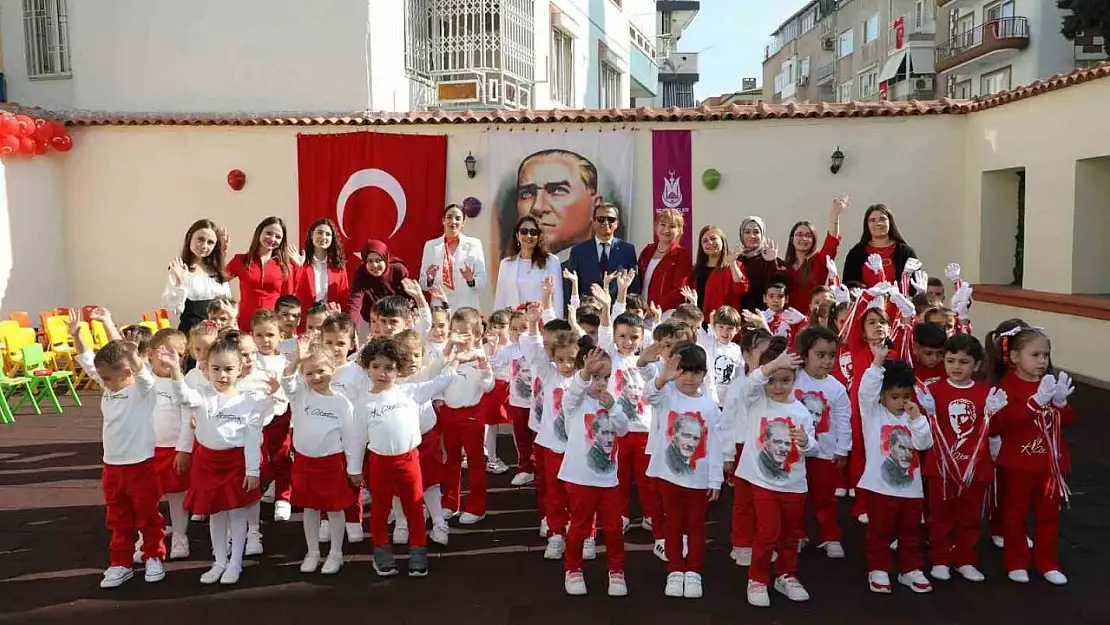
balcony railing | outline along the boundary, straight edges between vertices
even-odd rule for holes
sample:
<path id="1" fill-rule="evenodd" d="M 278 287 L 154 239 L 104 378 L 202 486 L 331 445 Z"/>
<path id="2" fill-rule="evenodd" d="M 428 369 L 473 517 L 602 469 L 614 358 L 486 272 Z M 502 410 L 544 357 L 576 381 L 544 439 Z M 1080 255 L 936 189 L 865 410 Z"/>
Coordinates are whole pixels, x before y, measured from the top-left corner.
<path id="1" fill-rule="evenodd" d="M 1026 48 L 1029 44 L 1030 32 L 1027 19 L 1023 17 L 1008 17 L 986 22 L 969 31 L 960 34 L 937 46 L 935 52 L 936 72 L 943 72 L 974 59 L 999 50 L 1011 49 L 1016 50 Z"/>
<path id="2" fill-rule="evenodd" d="M 819 85 L 835 77 L 836 71 L 836 61 L 831 61 L 817 67 L 814 78 Z"/>

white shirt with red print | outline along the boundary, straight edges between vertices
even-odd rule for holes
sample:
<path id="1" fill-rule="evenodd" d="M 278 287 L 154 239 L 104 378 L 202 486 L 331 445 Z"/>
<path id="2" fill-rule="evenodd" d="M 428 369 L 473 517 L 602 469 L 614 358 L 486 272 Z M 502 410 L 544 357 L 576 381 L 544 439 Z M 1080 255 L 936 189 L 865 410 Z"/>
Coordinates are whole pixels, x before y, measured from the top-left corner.
<path id="1" fill-rule="evenodd" d="M 812 415 L 817 442 L 817 457 L 824 460 L 831 460 L 836 456 L 847 456 L 852 447 L 851 416 L 851 403 L 844 385 L 831 375 L 821 379 L 812 378 L 804 369 L 798 369 L 794 389 L 794 396 Z"/>
<path id="2" fill-rule="evenodd" d="M 930 449 L 933 443 L 928 419 L 923 415 L 915 420 L 905 413 L 894 415 L 881 403 L 881 397 L 884 369 L 873 365 L 864 372 L 859 385 L 859 402 L 865 449 L 866 465 L 856 488 L 894 497 L 911 498 L 923 498 L 921 451 Z"/>
<path id="3" fill-rule="evenodd" d="M 648 399 L 654 410 L 653 432 L 648 441 L 652 447 L 646 475 L 683 487 L 693 489 L 720 489 L 723 479 L 723 462 L 722 435 L 720 429 L 720 410 L 714 398 L 703 392 L 698 398 L 685 395 L 671 382 L 659 390 L 654 383 L 648 386 Z"/>
<path id="4" fill-rule="evenodd" d="M 598 401 L 587 393 L 589 383 L 574 375 L 563 399 L 563 407 L 568 438 L 564 457 L 557 478 L 568 483 L 592 487 L 615 488 L 618 484 L 617 461 L 617 439 L 628 432 L 628 421 L 619 411 L 603 409 Z"/>

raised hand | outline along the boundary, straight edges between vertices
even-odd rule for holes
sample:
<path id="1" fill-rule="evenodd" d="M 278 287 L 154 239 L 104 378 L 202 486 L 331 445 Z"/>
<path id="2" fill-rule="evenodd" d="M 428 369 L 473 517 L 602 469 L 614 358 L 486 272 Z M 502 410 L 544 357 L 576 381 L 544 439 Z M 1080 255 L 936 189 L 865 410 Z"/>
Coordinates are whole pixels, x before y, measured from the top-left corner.
<path id="1" fill-rule="evenodd" d="M 988 418 L 992 417 L 1004 408 L 1008 403 L 1008 397 L 1005 391 L 999 388 L 992 388 L 988 394 L 985 404 L 985 413 Z"/>
<path id="2" fill-rule="evenodd" d="M 892 293 L 895 289 L 891 283 L 884 281 L 882 281 L 871 287 L 866 291 L 874 296 L 884 296 Z"/>
<path id="3" fill-rule="evenodd" d="M 417 281 L 407 278 L 401 280 L 401 285 L 404 292 L 411 297 L 416 298 L 422 294 L 422 289 Z"/>
<path id="4" fill-rule="evenodd" d="M 306 336 L 301 336 L 297 338 L 296 346 L 294 353 L 296 360 L 300 362 L 308 359 L 311 350 L 312 342 L 311 338 Z"/>
<path id="5" fill-rule="evenodd" d="M 765 261 L 772 262 L 778 258 L 778 250 L 777 246 L 773 240 L 766 237 L 763 244 L 762 256 Z"/>
<path id="6" fill-rule="evenodd" d="M 912 402 L 907 402 L 905 406 L 905 412 L 911 417 L 911 421 L 915 421 L 923 417 L 922 412 L 920 408 L 916 403 Z"/>
<path id="7" fill-rule="evenodd" d="M 100 321 L 104 323 L 111 321 L 112 316 L 109 310 L 103 307 L 95 307 L 90 313 L 90 319 Z"/>
<path id="8" fill-rule="evenodd" d="M 808 446 L 809 442 L 809 438 L 803 427 L 791 427 L 789 431 L 789 436 L 792 442 L 799 448 L 804 448 Z"/>
<path id="9" fill-rule="evenodd" d="M 343 311 L 341 305 L 337 303 L 333 302 L 326 303 L 326 314 L 329 316 L 342 313 Z"/>
<path id="10" fill-rule="evenodd" d="M 681 371 L 679 368 L 680 358 L 679 354 L 673 354 L 668 358 L 666 360 L 662 372 L 660 375 L 661 379 L 665 382 L 670 382 L 676 379 L 681 375 Z"/>
<path id="11" fill-rule="evenodd" d="M 644 362 L 654 362 L 660 358 L 667 348 L 666 344 L 662 342 L 655 342 L 641 350 L 641 360 Z"/>
<path id="12" fill-rule="evenodd" d="M 635 271 L 631 269 L 628 269 L 617 272 L 616 279 L 619 288 L 626 290 L 630 288 L 635 276 Z"/>
<path id="13" fill-rule="evenodd" d="M 563 278 L 574 284 L 578 284 L 578 278 L 577 273 L 569 269 L 563 269 Z"/>
<path id="14" fill-rule="evenodd" d="M 686 302 L 696 306 L 698 303 L 698 299 L 697 292 L 692 288 L 688 286 L 684 286 L 680 288 L 680 293 Z"/>
<path id="15" fill-rule="evenodd" d="M 890 349 L 885 342 L 871 343 L 870 348 L 873 355 L 873 363 L 882 367 L 882 363 L 887 359 Z"/>
<path id="16" fill-rule="evenodd" d="M 556 284 L 554 277 L 550 276 L 546 276 L 542 282 L 542 291 L 545 296 L 553 294 L 555 289 Z"/>
<path id="17" fill-rule="evenodd" d="M 601 285 L 604 290 L 608 291 L 611 283 L 616 276 L 616 272 L 606 272 L 602 277 Z"/>
<path id="18" fill-rule="evenodd" d="M 447 302 L 447 297 L 441 286 L 437 285 L 433 285 L 427 290 L 434 300 L 437 300 L 443 302 Z"/>
<path id="19" fill-rule="evenodd" d="M 870 254 L 867 258 L 866 265 L 871 271 L 879 275 L 884 275 L 882 257 L 878 254 Z"/>
<path id="20" fill-rule="evenodd" d="M 77 337 L 80 329 L 80 324 L 82 320 L 77 310 L 75 309 L 68 309 L 68 325 L 70 336 Z"/>
<path id="21" fill-rule="evenodd" d="M 850 197 L 846 195 L 842 195 L 834 198 L 832 202 L 831 211 L 835 216 L 840 216 L 850 205 Z"/>
<path id="22" fill-rule="evenodd" d="M 910 285 L 918 292 L 922 293 L 927 292 L 929 276 L 924 270 L 918 270 L 912 273 L 910 280 Z"/>
<path id="23" fill-rule="evenodd" d="M 596 283 L 591 284 L 591 293 L 604 307 L 611 307 L 611 297 L 608 288 Z"/>
<path id="24" fill-rule="evenodd" d="M 783 321 L 790 325 L 795 325 L 802 322 L 806 319 L 805 315 L 793 308 L 788 308 L 780 315 Z"/>
<path id="25" fill-rule="evenodd" d="M 440 270 L 440 265 L 433 265 L 428 266 L 426 273 L 426 282 L 430 285 L 433 283 Z"/>
<path id="26" fill-rule="evenodd" d="M 839 304 L 847 303 L 851 301 L 851 294 L 849 288 L 842 284 L 839 284 L 833 288 L 833 292 L 834 300 Z"/>
<path id="27" fill-rule="evenodd" d="M 926 414 L 935 415 L 936 413 L 936 404 L 935 399 L 927 388 L 921 387 L 915 387 L 916 400 Z"/>
<path id="28" fill-rule="evenodd" d="M 657 321 L 661 321 L 663 312 L 660 306 L 653 302 L 648 302 L 648 308 L 645 315 L 646 319 L 653 319 Z"/>
<path id="29" fill-rule="evenodd" d="M 230 240 L 229 235 L 226 229 L 221 227 L 222 228 L 218 228 L 216 232 L 218 244 L 222 244 L 224 252 L 227 252 L 230 248 Z"/>
<path id="30" fill-rule="evenodd" d="M 1065 372 L 1060 372 L 1057 378 L 1057 382 L 1053 400 L 1053 404 L 1058 407 L 1064 407 L 1068 402 L 1068 398 L 1074 391 L 1074 387 L 1071 377 Z"/>
<path id="31" fill-rule="evenodd" d="M 838 268 L 835 259 L 830 256 L 826 256 L 826 267 L 828 274 L 830 278 L 835 278 L 839 277 Z"/>
<path id="32" fill-rule="evenodd" d="M 912 257 L 907 259 L 903 269 L 903 273 L 912 274 L 922 269 L 923 265 L 921 261 L 916 258 Z"/>
<path id="33" fill-rule="evenodd" d="M 174 258 L 169 265 L 169 274 L 174 285 L 179 287 L 183 284 L 187 270 L 186 266 L 181 258 Z"/>
<path id="34" fill-rule="evenodd" d="M 1050 401 L 1054 399 L 1056 393 L 1057 381 L 1055 377 L 1051 374 L 1046 374 L 1041 380 L 1037 390 L 1032 398 L 1035 403 L 1042 407 L 1048 406 Z"/>
<path id="35" fill-rule="evenodd" d="M 592 377 L 596 377 L 603 369 L 608 360 L 606 352 L 600 349 L 591 349 L 584 362 L 584 370 Z"/>
<path id="36" fill-rule="evenodd" d="M 948 279 L 954 283 L 960 279 L 962 270 L 961 266 L 957 263 L 949 263 L 945 269 L 945 274 Z"/>
<path id="37" fill-rule="evenodd" d="M 476 271 L 474 267 L 470 265 L 464 265 L 460 270 L 460 274 L 467 283 L 475 281 L 475 275 Z"/>

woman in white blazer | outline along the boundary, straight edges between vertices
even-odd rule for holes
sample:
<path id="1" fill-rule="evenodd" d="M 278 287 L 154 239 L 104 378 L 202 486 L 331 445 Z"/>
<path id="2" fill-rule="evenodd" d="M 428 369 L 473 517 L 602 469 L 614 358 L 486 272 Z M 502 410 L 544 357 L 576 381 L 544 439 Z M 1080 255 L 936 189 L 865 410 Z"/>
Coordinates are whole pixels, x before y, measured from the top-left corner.
<path id="1" fill-rule="evenodd" d="M 518 219 L 509 248 L 509 255 L 500 262 L 495 297 L 495 309 L 514 308 L 523 303 L 541 301 L 544 277 L 554 277 L 555 289 L 552 299 L 556 314 L 560 318 L 564 317 L 563 302 L 563 281 L 560 261 L 557 256 L 549 253 L 537 221 L 531 215 Z"/>
<path id="2" fill-rule="evenodd" d="M 426 288 L 437 286 L 441 288 L 451 309 L 456 310 L 463 307 L 472 307 L 481 311 L 480 294 L 484 289 L 487 277 L 486 264 L 483 247 L 479 239 L 461 234 L 466 218 L 459 204 L 451 204 L 445 208 L 443 217 L 444 235 L 426 242 L 422 257 L 420 274 Z"/>

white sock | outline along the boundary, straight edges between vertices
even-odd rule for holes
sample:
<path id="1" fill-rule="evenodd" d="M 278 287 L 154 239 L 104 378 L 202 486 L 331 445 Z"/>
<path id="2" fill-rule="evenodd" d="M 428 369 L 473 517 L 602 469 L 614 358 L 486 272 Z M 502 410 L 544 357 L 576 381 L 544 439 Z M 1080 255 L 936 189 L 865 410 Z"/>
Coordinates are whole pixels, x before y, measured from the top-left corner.
<path id="1" fill-rule="evenodd" d="M 254 503 L 245 508 L 246 514 L 246 523 L 249 531 L 260 532 L 260 501 L 255 501 Z"/>
<path id="2" fill-rule="evenodd" d="M 319 531 L 321 515 L 319 510 L 308 508 L 303 509 L 302 522 L 308 553 L 312 553 L 319 554 L 320 550 L 319 537 Z"/>
<path id="3" fill-rule="evenodd" d="M 165 496 L 169 507 L 171 522 L 172 534 L 186 536 L 189 518 L 188 512 L 184 510 L 183 504 L 186 494 L 184 491 L 179 493 L 170 493 Z"/>
<path id="4" fill-rule="evenodd" d="M 395 496 L 392 500 L 392 508 L 394 515 L 395 528 L 408 528 L 408 523 L 399 497 Z"/>
<path id="5" fill-rule="evenodd" d="M 442 506 L 442 498 L 440 485 L 434 485 L 423 491 L 423 500 L 428 509 L 432 522 L 433 526 L 446 524 L 444 517 L 444 510 Z"/>
<path id="6" fill-rule="evenodd" d="M 492 462 L 498 460 L 496 444 L 497 438 L 497 427 L 495 426 L 486 425 L 484 432 L 484 445 L 487 461 Z"/>
<path id="7" fill-rule="evenodd" d="M 234 568 L 241 570 L 245 548 L 246 539 L 248 528 L 248 508 L 237 508 L 229 511 L 232 546 L 228 566 Z"/>
<path id="8" fill-rule="evenodd" d="M 209 520 L 210 535 L 216 566 L 227 566 L 229 557 L 227 537 L 229 529 L 230 517 L 228 511 L 223 511 L 210 515 Z"/>
<path id="9" fill-rule="evenodd" d="M 342 556 L 343 551 L 342 546 L 345 534 L 345 516 L 344 511 L 328 511 L 327 515 L 329 523 L 330 542 L 329 557 L 333 555 Z"/>

